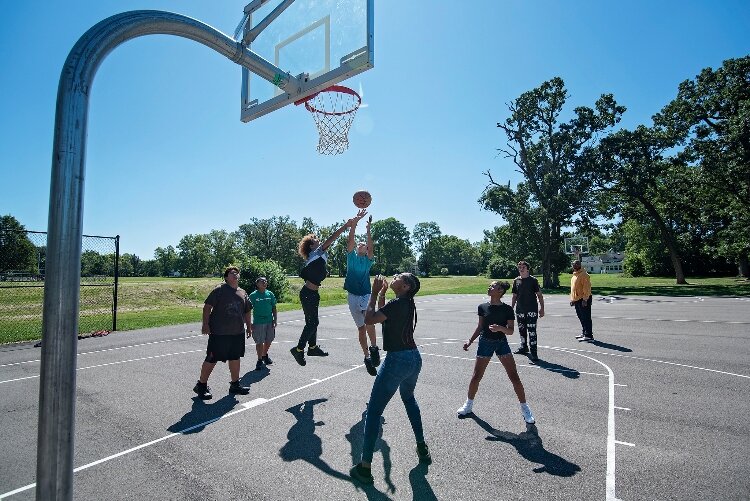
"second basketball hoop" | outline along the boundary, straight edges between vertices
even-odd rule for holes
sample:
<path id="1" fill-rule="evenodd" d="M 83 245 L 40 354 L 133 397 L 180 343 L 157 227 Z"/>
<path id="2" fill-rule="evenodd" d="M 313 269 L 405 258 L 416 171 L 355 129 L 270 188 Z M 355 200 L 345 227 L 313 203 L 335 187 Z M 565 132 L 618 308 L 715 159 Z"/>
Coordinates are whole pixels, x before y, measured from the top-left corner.
<path id="1" fill-rule="evenodd" d="M 317 149 L 320 154 L 334 155 L 343 153 L 349 147 L 348 133 L 361 102 L 361 97 L 353 90 L 344 86 L 334 85 L 315 94 L 306 99 L 295 102 L 296 105 L 304 104 L 306 108 L 312 115 L 319 133 L 319 141 Z"/>

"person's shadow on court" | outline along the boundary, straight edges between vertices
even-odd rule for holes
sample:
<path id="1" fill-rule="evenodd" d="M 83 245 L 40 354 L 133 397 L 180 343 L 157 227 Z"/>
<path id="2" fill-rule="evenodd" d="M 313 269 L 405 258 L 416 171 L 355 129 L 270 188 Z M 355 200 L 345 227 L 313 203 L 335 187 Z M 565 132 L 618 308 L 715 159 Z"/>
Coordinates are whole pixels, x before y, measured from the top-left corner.
<path id="1" fill-rule="evenodd" d="M 420 463 L 409 472 L 409 478 L 412 489 L 412 501 L 437 501 L 437 498 L 426 477 L 429 469 L 428 464 Z"/>
<path id="2" fill-rule="evenodd" d="M 252 370 L 245 373 L 240 379 L 240 383 L 243 385 L 251 386 L 254 384 L 259 382 L 270 374 L 270 370 L 266 370 L 258 371 Z"/>
<path id="3" fill-rule="evenodd" d="M 567 378 L 576 379 L 580 377 L 580 373 L 576 370 L 568 367 L 540 359 L 535 362 L 535 365 L 541 368 L 549 371 L 558 373 Z"/>
<path id="4" fill-rule="evenodd" d="M 527 424 L 526 431 L 519 434 L 494 429 L 491 425 L 472 413 L 467 416 L 476 421 L 479 425 L 491 435 L 485 439 L 491 441 L 498 441 L 510 444 L 515 447 L 519 454 L 530 462 L 540 464 L 532 470 L 537 473 L 545 472 L 551 475 L 563 477 L 570 477 L 582 470 L 579 466 L 561 457 L 544 449 L 542 440 L 535 425 Z"/>
<path id="5" fill-rule="evenodd" d="M 632 349 L 614 344 L 604 342 L 597 339 L 593 339 L 595 340 L 588 341 L 586 344 L 594 345 L 601 348 L 613 350 L 623 352 L 632 352 Z"/>
<path id="6" fill-rule="evenodd" d="M 211 403 L 202 400 L 197 396 L 193 397 L 193 402 L 191 410 L 184 414 L 178 422 L 168 427 L 168 431 L 175 433 L 189 434 L 201 432 L 208 425 L 216 421 L 229 412 L 239 403 L 233 394 L 229 394 Z"/>
<path id="7" fill-rule="evenodd" d="M 385 418 L 381 415 L 377 441 L 375 443 L 374 452 L 381 451 L 383 458 L 383 468 L 385 479 L 387 486 L 387 492 L 392 493 L 396 492 L 396 487 L 391 478 L 392 463 L 391 456 L 391 449 L 388 444 L 382 437 Z M 364 439 L 364 427 L 366 416 L 366 408 L 362 415 L 360 421 L 353 425 L 345 436 L 350 443 L 350 452 L 353 464 L 358 464 L 361 459 L 363 439 Z M 352 480 L 356 487 L 363 490 L 369 500 L 389 500 L 390 498 L 385 494 L 381 492 L 373 485 L 364 485 Z"/>
<path id="8" fill-rule="evenodd" d="M 326 399 L 307 400 L 285 410 L 291 413 L 298 421 L 288 430 L 287 437 L 288 442 L 279 450 L 279 456 L 285 461 L 289 462 L 297 460 L 304 460 L 324 473 L 342 480 L 350 480 L 350 476 L 334 469 L 321 458 L 322 452 L 322 439 L 315 434 L 316 427 L 323 426 L 324 422 L 314 420 L 314 405 L 328 401 Z"/>

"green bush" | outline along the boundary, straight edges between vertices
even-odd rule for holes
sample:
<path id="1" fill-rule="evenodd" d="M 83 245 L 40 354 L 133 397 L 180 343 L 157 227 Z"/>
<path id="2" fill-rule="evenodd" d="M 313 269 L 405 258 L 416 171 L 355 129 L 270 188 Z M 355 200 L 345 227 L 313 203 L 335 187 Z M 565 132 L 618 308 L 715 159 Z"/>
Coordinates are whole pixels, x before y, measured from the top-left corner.
<path id="1" fill-rule="evenodd" d="M 646 275 L 646 267 L 645 258 L 642 253 L 632 252 L 625 255 L 623 266 L 624 276 L 631 277 L 641 277 Z"/>
<path id="2" fill-rule="evenodd" d="M 486 273 L 486 277 L 490 279 L 512 278 L 517 275 L 517 265 L 508 259 L 501 257 L 493 257 L 487 265 Z"/>
<path id="3" fill-rule="evenodd" d="M 239 266 L 241 274 L 239 282 L 239 286 L 245 290 L 248 294 L 256 290 L 255 282 L 257 278 L 262 276 L 266 278 L 268 282 L 268 290 L 272 291 L 279 302 L 283 302 L 289 293 L 290 285 L 284 270 L 273 260 L 262 260 L 255 258 L 251 258 L 245 261 Z"/>

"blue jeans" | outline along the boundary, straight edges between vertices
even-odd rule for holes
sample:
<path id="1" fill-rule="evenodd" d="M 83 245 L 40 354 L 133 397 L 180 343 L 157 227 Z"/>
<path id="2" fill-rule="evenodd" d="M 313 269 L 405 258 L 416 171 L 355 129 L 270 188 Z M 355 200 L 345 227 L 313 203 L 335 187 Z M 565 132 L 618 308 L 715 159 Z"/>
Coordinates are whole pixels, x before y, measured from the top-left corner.
<path id="1" fill-rule="evenodd" d="M 367 408 L 364 431 L 364 439 L 362 457 L 363 462 L 371 463 L 381 421 L 381 417 L 387 405 L 398 389 L 403 402 L 417 442 L 424 442 L 423 428 L 420 410 L 414 395 L 414 391 L 422 365 L 422 358 L 417 348 L 403 351 L 388 352 L 379 369 L 373 385 Z"/>

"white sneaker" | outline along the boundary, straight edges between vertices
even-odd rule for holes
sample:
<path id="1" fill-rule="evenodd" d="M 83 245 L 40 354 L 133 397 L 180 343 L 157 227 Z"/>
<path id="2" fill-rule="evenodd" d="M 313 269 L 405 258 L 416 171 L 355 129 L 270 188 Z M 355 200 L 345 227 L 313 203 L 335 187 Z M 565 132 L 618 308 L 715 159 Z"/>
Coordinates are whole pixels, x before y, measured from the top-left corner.
<path id="1" fill-rule="evenodd" d="M 460 418 L 460 416 L 465 416 L 471 413 L 473 407 L 473 403 L 466 401 L 463 406 L 457 410 L 457 414 Z"/>
<path id="2" fill-rule="evenodd" d="M 526 423 L 531 424 L 535 424 L 535 419 L 529 406 L 527 405 L 522 405 L 521 408 L 523 417 Z"/>

